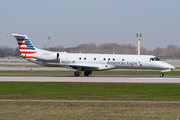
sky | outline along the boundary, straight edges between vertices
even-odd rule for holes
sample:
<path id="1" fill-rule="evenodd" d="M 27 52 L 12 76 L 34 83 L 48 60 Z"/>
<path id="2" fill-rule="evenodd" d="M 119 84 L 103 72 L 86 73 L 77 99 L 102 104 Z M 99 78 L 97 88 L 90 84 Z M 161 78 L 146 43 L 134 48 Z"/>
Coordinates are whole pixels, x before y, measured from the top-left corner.
<path id="1" fill-rule="evenodd" d="M 83 44 L 94 43 L 98 45 L 105 43 L 131 44 L 137 47 L 138 43 L 136 33 L 142 33 L 141 42 L 141 47 L 151 50 L 157 47 L 165 48 L 170 44 L 180 46 L 180 0 L 1 0 L 0 9 L 0 46 L 6 45 L 14 48 L 18 47 L 16 40 L 11 36 L 5 36 L 5 34 L 10 34 L 12 33 L 28 35 L 29 38 L 33 44 L 37 48 L 43 48 L 44 46 L 49 47 L 49 42 L 48 37 L 51 37 L 50 42 L 50 46 L 53 47 L 60 45 L 66 47 L 75 47 L 78 45 Z"/>

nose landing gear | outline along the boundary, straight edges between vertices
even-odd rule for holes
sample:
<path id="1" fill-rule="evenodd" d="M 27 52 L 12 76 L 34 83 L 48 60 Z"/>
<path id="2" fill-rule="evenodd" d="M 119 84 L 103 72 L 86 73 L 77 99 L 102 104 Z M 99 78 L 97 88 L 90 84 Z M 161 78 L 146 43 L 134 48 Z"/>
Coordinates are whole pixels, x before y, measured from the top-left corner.
<path id="1" fill-rule="evenodd" d="M 162 73 L 161 72 L 160 77 L 163 77 L 165 75 Z"/>

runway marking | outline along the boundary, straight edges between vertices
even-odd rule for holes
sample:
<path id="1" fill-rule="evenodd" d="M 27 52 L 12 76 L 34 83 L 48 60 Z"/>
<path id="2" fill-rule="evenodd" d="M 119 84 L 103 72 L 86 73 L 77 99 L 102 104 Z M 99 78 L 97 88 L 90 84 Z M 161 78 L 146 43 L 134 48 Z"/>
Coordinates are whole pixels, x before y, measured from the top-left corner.
<path id="1" fill-rule="evenodd" d="M 5 100 L 1 99 L 0 100 L 2 102 L 98 102 L 107 103 L 105 102 L 110 103 L 180 103 L 180 101 L 110 101 L 96 100 L 13 100 L 3 99 Z"/>

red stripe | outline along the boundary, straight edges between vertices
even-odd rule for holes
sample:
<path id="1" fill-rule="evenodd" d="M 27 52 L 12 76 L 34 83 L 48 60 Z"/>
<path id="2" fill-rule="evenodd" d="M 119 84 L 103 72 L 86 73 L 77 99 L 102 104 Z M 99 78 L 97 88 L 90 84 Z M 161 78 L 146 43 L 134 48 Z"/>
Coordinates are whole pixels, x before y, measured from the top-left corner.
<path id="1" fill-rule="evenodd" d="M 24 39 L 17 39 L 17 41 L 24 41 Z"/>
<path id="2" fill-rule="evenodd" d="M 18 45 L 26 45 L 26 43 L 18 43 Z"/>
<path id="3" fill-rule="evenodd" d="M 23 58 L 34 58 L 31 56 L 23 56 Z"/>
<path id="4" fill-rule="evenodd" d="M 26 47 L 19 47 L 19 49 L 29 49 Z"/>
<path id="5" fill-rule="evenodd" d="M 37 52 L 21 52 L 21 54 L 32 54 Z"/>

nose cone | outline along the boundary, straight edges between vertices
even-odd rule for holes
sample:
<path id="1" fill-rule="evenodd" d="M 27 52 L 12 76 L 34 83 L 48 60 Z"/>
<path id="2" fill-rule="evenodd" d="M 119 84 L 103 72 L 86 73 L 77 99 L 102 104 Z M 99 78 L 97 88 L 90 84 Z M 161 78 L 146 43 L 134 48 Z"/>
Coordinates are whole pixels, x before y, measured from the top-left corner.
<path id="1" fill-rule="evenodd" d="M 167 69 L 171 69 L 172 70 L 176 68 L 170 64 L 166 63 L 165 65 Z"/>
<path id="2" fill-rule="evenodd" d="M 172 70 L 176 68 L 175 67 L 171 65 L 171 68 Z"/>

